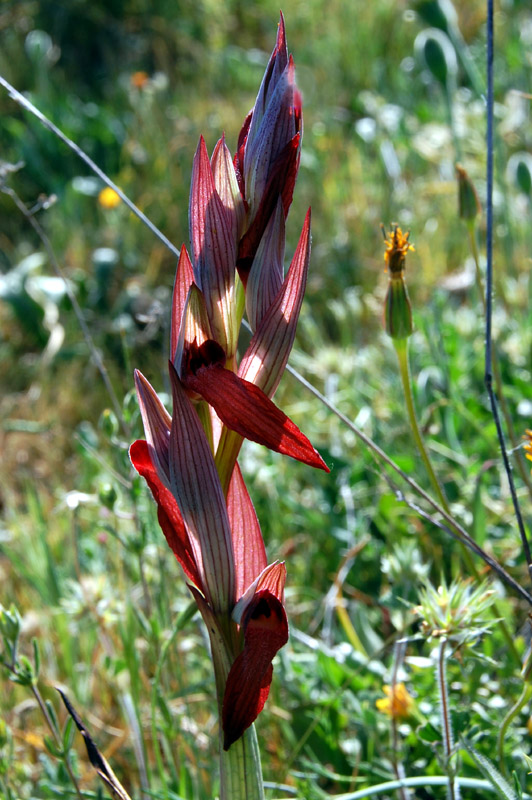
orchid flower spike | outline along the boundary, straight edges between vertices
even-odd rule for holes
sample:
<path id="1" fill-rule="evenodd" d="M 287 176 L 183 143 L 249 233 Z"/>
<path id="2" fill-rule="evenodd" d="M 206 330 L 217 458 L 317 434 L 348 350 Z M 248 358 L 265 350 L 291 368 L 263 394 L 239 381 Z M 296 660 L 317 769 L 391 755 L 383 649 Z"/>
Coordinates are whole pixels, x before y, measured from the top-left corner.
<path id="1" fill-rule="evenodd" d="M 293 344 L 308 273 L 311 241 L 309 209 L 290 267 L 284 275 L 285 224 L 298 171 L 302 131 L 301 97 L 295 83 L 294 63 L 287 50 L 284 20 L 281 14 L 276 42 L 255 103 L 243 126 L 234 159 L 222 136 L 210 157 L 202 137 L 193 160 L 189 208 L 190 251 L 183 245 L 177 267 L 172 301 L 169 369 L 172 392 L 172 415 L 167 410 L 146 378 L 136 370 L 135 381 L 146 439 L 134 442 L 129 451 L 133 466 L 146 481 L 156 502 L 159 524 L 186 577 L 190 589 L 210 632 L 225 750 L 237 741 L 262 710 L 272 681 L 272 659 L 288 639 L 288 625 L 283 600 L 286 571 L 283 563 L 268 564 L 259 523 L 236 459 L 244 437 L 328 472 L 327 466 L 304 434 L 272 401 Z M 244 308 L 253 331 L 251 342 L 238 364 L 237 344 Z"/>

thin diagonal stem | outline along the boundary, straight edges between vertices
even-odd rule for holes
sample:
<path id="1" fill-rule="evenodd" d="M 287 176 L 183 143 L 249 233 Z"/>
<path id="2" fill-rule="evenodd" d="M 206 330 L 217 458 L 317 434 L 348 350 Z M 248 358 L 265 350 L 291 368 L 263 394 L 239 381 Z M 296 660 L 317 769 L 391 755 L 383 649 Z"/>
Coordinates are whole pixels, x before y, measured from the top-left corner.
<path id="1" fill-rule="evenodd" d="M 438 513 L 444 518 L 449 527 L 444 527 L 453 537 L 467 545 L 470 550 L 478 555 L 509 585 L 532 606 L 532 596 L 505 571 L 503 567 L 481 548 L 460 524 L 427 492 L 409 475 L 396 464 L 375 442 L 360 429 L 318 390 L 297 371 L 288 364 L 285 369 L 291 374 L 325 406 L 330 410 L 353 432 L 357 438 L 365 444 L 372 453 L 389 466 L 393 470 L 421 497 Z"/>
<path id="2" fill-rule="evenodd" d="M 19 92 L 4 78 L 0 75 L 0 84 L 6 88 L 11 98 L 26 110 L 31 112 L 44 126 L 52 132 L 65 144 L 108 186 L 113 189 L 128 207 L 178 259 L 180 255 L 180 251 L 170 241 L 151 221 L 97 165 L 79 146 L 68 137 L 23 95 Z"/>
<path id="3" fill-rule="evenodd" d="M 470 550 L 481 557 L 490 568 L 509 586 L 519 595 L 530 604 L 532 600 L 532 596 L 492 557 L 487 553 L 472 539 L 465 541 Z M 464 541 L 454 528 L 453 529 L 439 520 L 432 516 L 414 502 L 405 497 L 403 493 L 395 489 L 396 496 L 398 500 L 403 502 L 417 514 L 428 522 L 435 526 L 452 538 L 459 542 Z M 512 639 L 507 640 L 510 648 L 515 655 L 517 660 L 521 661 Z"/>
<path id="4" fill-rule="evenodd" d="M 492 359 L 492 309 L 493 277 L 493 135 L 494 97 L 493 74 L 494 45 L 493 0 L 487 0 L 487 134 L 486 138 L 487 148 L 487 163 L 486 174 L 487 186 L 486 209 L 487 214 L 486 253 L 487 260 L 486 271 L 486 319 L 485 338 L 486 342 L 485 353 L 485 383 L 496 428 L 504 466 L 507 476 L 517 522 L 530 577 L 532 578 L 532 557 L 513 478 L 512 470 L 507 451 L 496 398 L 493 386 Z"/>
<path id="5" fill-rule="evenodd" d="M 509 407 L 503 389 L 503 383 L 497 354 L 493 348 L 491 362 L 494 379 L 496 395 L 505 421 L 508 434 L 520 476 L 527 489 L 532 500 L 532 482 L 520 450 L 519 445 Z M 486 314 L 486 299 L 483 279 L 481 271 L 474 221 L 470 221 L 467 226 L 470 246 L 475 265 L 477 287 L 483 304 L 484 314 Z"/>

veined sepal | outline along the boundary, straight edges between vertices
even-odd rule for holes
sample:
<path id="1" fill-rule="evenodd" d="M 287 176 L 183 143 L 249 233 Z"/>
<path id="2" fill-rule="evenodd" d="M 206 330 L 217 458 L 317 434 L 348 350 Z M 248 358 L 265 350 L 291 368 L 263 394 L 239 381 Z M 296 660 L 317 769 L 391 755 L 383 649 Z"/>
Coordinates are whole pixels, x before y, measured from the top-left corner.
<path id="1" fill-rule="evenodd" d="M 235 316 L 234 289 L 236 246 L 232 228 L 233 223 L 216 189 L 211 165 L 203 136 L 201 138 L 194 158 L 189 207 L 189 224 L 193 258 L 194 280 L 203 293 L 211 327 L 214 337 L 221 345 L 230 359 L 236 351 L 238 334 Z"/>
<path id="2" fill-rule="evenodd" d="M 279 291 L 283 282 L 284 274 L 285 228 L 284 212 L 281 199 L 279 196 L 275 210 L 271 216 L 252 263 L 246 286 L 246 311 L 253 333 L 257 329 Z"/>
<path id="3" fill-rule="evenodd" d="M 198 348 L 206 341 L 213 339 L 209 318 L 203 293 L 196 284 L 192 283 L 188 291 L 187 297 L 185 302 L 177 340 L 173 362 L 179 378 L 183 380 L 188 352 L 191 346 Z"/>
<path id="4" fill-rule="evenodd" d="M 213 174 L 215 187 L 225 208 L 230 224 L 235 246 L 242 234 L 245 215 L 244 204 L 230 152 L 226 144 L 225 135 L 216 143 L 211 159 L 211 166 Z"/>
<path id="5" fill-rule="evenodd" d="M 192 263 L 184 243 L 181 249 L 177 267 L 173 290 L 172 301 L 171 326 L 170 347 L 170 355 L 171 361 L 175 359 L 178 340 L 184 310 L 190 287 L 194 279 Z"/>
<path id="6" fill-rule="evenodd" d="M 136 390 L 149 452 L 159 478 L 166 487 L 170 487 L 169 468 L 169 446 L 171 422 L 171 417 L 152 386 L 139 370 L 134 370 L 134 377 Z"/>
<path id="7" fill-rule="evenodd" d="M 297 247 L 287 274 L 282 285 L 255 333 L 239 366 L 239 376 L 259 386 L 270 399 L 274 394 L 284 371 L 294 340 L 300 311 L 306 286 L 310 256 L 311 242 L 310 228 L 311 214 L 309 209 L 306 216 Z"/>
<path id="8" fill-rule="evenodd" d="M 170 488 L 176 500 L 188 532 L 196 563 L 201 566 L 201 576 L 207 600 L 215 613 L 227 613 L 233 608 L 235 601 L 235 586 L 234 561 L 230 528 L 225 499 L 208 441 L 198 416 L 172 364 L 170 364 L 170 376 L 173 400 L 173 413 L 169 447 L 169 466 Z"/>

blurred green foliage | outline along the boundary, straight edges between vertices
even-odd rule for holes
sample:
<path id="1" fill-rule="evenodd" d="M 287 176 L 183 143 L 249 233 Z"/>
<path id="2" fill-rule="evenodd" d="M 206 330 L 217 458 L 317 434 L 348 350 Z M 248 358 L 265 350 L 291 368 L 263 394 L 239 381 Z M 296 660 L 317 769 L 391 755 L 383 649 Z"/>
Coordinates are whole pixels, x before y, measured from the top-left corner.
<path id="1" fill-rule="evenodd" d="M 33 636 L 40 642 L 40 691 L 59 710 L 53 685 L 65 685 L 102 749 L 134 798 L 149 787 L 155 797 L 201 799 L 216 796 L 216 737 L 211 674 L 204 633 L 197 617 L 180 632 L 162 664 L 161 651 L 188 600 L 186 585 L 158 530 L 154 506 L 128 464 L 127 445 L 142 430 L 131 381 L 134 365 L 164 391 L 170 298 L 176 259 L 121 205 L 108 209 L 98 199 L 102 184 L 62 143 L 0 91 L 0 180 L 30 208 L 55 195 L 37 215 L 79 304 L 119 400 L 124 424 L 119 424 L 72 307 L 38 235 L 7 193 L 0 193 L 0 601 L 21 611 L 20 649 L 31 661 Z M 483 385 L 483 319 L 465 227 L 459 220 L 454 164 L 459 157 L 483 198 L 485 158 L 485 8 L 482 0 L 326 0 L 286 0 L 283 10 L 304 101 L 305 129 L 300 174 L 286 232 L 291 256 L 307 208 L 313 206 L 313 249 L 308 289 L 291 363 L 424 486 L 428 485 L 410 438 L 393 351 L 382 330 L 382 307 L 386 286 L 379 223 L 396 221 L 410 231 L 417 252 L 409 254 L 406 275 L 416 325 L 411 346 L 415 398 L 428 447 L 456 517 L 523 582 L 526 573 Z M 320 449 L 333 471 L 328 477 L 248 443 L 241 461 L 272 558 L 286 558 L 289 575 L 287 599 L 293 637 L 276 662 L 272 694 L 258 725 L 267 780 L 298 787 L 299 797 L 321 797 L 392 779 L 401 760 L 408 775 L 440 774 L 438 700 L 429 649 L 411 614 L 424 577 L 453 579 L 464 570 L 454 543 L 396 499 L 396 485 L 343 424 L 287 374 L 276 399 Z M 177 246 L 188 239 L 187 206 L 192 157 L 201 132 L 211 150 L 224 129 L 231 149 L 254 98 L 274 39 L 279 7 L 273 0 L 7 0 L 0 9 L 0 72 L 89 154 Z M 495 333 L 505 391 L 517 433 L 531 426 L 532 339 L 530 267 L 532 12 L 526 0 L 503 0 L 496 11 Z M 492 759 L 499 721 L 521 692 L 518 668 L 496 628 L 465 657 L 459 651 L 448 665 L 455 730 L 468 732 L 478 750 Z M 0 728 L 0 785 L 9 799 L 64 797 L 70 784 L 62 764 L 46 749 L 42 719 L 25 691 L 2 676 L 0 699 L 6 730 Z M 395 750 L 390 720 L 374 707 L 398 659 L 392 643 L 403 635 L 410 641 L 398 673 L 416 699 L 420 717 L 401 721 Z M 526 765 L 517 754 L 529 732 L 526 708 L 512 725 L 507 746 L 508 765 L 526 786 Z M 88 798 L 98 796 L 82 749 L 75 740 L 72 762 Z M 515 639 L 527 612 L 494 583 Z M 462 775 L 479 776 L 472 758 L 462 753 Z M 529 522 L 530 498 L 518 478 L 518 490 Z M 418 796 L 444 798 L 444 787 Z M 477 790 L 463 790 L 464 798 L 481 797 Z M 353 629 L 368 659 L 354 646 Z"/>

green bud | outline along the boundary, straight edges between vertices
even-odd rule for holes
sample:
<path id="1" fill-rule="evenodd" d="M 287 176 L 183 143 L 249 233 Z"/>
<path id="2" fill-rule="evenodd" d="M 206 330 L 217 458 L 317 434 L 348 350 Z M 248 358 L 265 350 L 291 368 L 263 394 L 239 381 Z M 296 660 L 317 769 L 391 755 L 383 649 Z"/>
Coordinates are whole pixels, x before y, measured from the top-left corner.
<path id="1" fill-rule="evenodd" d="M 0 750 L 7 744 L 9 740 L 7 726 L 4 720 L 0 719 Z"/>
<path id="2" fill-rule="evenodd" d="M 481 205 L 475 188 L 467 172 L 460 164 L 456 164 L 455 169 L 458 183 L 459 218 L 468 222 L 474 220 L 476 216 L 481 213 Z"/>
<path id="3" fill-rule="evenodd" d="M 104 409 L 99 420 L 99 428 L 109 440 L 117 435 L 119 428 L 118 421 L 115 414 L 109 409 Z"/>
<path id="4" fill-rule="evenodd" d="M 448 32 L 450 28 L 456 28 L 458 24 L 458 20 L 456 11 L 451 0 L 416 0 L 414 7 L 416 11 L 423 21 L 428 24 L 443 31 Z"/>
<path id="5" fill-rule="evenodd" d="M 386 331 L 391 338 L 395 340 L 407 339 L 413 332 L 412 312 L 406 284 L 402 275 L 390 278 L 386 297 L 384 314 Z"/>
<path id="6" fill-rule="evenodd" d="M 12 645 L 17 641 L 20 632 L 21 618 L 16 608 L 13 604 L 9 610 L 6 609 L 0 605 L 0 632 L 7 642 Z"/>
<path id="7" fill-rule="evenodd" d="M 414 47 L 418 58 L 436 80 L 444 86 L 450 81 L 455 82 L 458 69 L 457 59 L 455 50 L 448 36 L 442 31 L 435 28 L 431 28 L 423 31 L 417 36 Z"/>
<path id="8" fill-rule="evenodd" d="M 516 169 L 516 180 L 519 187 L 522 192 L 527 195 L 530 196 L 532 188 L 532 178 L 530 170 L 530 165 L 524 160 L 519 160 Z"/>
<path id="9" fill-rule="evenodd" d="M 114 486 L 110 483 L 105 483 L 100 486 L 98 494 L 99 500 L 102 505 L 109 510 L 113 510 L 115 504 L 118 498 L 117 492 Z"/>

